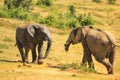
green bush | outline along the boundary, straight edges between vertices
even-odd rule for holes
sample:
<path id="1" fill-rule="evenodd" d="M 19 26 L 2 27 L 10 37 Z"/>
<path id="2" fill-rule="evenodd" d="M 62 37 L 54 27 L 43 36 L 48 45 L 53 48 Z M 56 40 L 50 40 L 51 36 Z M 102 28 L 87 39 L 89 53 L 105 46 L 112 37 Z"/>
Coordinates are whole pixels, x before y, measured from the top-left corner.
<path id="1" fill-rule="evenodd" d="M 101 0 L 93 0 L 93 2 L 101 2 Z"/>
<path id="2" fill-rule="evenodd" d="M 108 3 L 111 4 L 115 4 L 116 0 L 108 0 Z"/>
<path id="3" fill-rule="evenodd" d="M 52 14 L 43 19 L 40 19 L 39 23 L 45 24 L 49 26 L 57 27 L 58 28 L 63 29 L 67 27 L 66 25 L 66 21 L 63 14 L 55 13 Z"/>
<path id="4" fill-rule="evenodd" d="M 77 20 L 76 19 L 72 19 L 69 23 L 68 21 L 68 25 L 70 28 L 74 28 L 77 27 Z"/>
<path id="5" fill-rule="evenodd" d="M 52 4 L 52 0 L 38 0 L 36 4 L 36 5 L 40 5 L 51 6 Z"/>
<path id="6" fill-rule="evenodd" d="M 75 16 L 75 7 L 72 5 L 70 5 L 69 8 L 70 13 L 74 16 Z"/>
<path id="7" fill-rule="evenodd" d="M 82 15 L 82 19 L 80 21 L 80 25 L 82 26 L 91 25 L 95 24 L 94 23 L 93 17 L 92 19 L 90 12 L 89 14 L 84 14 Z"/>
<path id="8" fill-rule="evenodd" d="M 6 5 L 8 9 L 19 8 L 20 7 L 24 9 L 29 10 L 31 5 L 32 5 L 32 0 L 4 0 L 4 4 Z"/>
<path id="9" fill-rule="evenodd" d="M 8 12 L 9 17 L 12 18 L 17 18 L 23 20 L 28 20 L 29 21 L 38 19 L 39 14 L 32 13 L 23 9 L 19 8 L 13 8 L 15 9 L 10 9 Z"/>
<path id="10" fill-rule="evenodd" d="M 4 18 L 8 17 L 8 13 L 6 11 L 0 10 L 0 17 Z"/>
<path id="11" fill-rule="evenodd" d="M 52 15 L 50 15 L 45 18 L 43 23 L 44 23 L 50 26 L 54 26 L 55 21 L 55 17 Z"/>
<path id="12" fill-rule="evenodd" d="M 32 13 L 30 10 L 30 8 L 32 4 L 32 0 L 4 0 L 4 9 L 3 7 L 4 12 L 2 11 L 0 11 L 1 15 L 0 13 L 0 17 L 6 17 L 13 18 L 17 18 L 23 20 L 24 19 L 25 20 L 29 20 L 29 21 L 33 20 L 37 20 L 39 15 L 35 13 Z"/>

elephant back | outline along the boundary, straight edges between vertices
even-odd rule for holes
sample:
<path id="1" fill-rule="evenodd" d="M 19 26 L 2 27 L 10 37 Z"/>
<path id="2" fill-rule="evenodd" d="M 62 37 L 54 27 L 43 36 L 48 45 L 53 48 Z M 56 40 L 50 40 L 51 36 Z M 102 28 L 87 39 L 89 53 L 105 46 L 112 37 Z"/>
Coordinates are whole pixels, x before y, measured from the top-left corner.
<path id="1" fill-rule="evenodd" d="M 116 39 L 113 35 L 113 34 L 108 31 L 104 31 L 107 36 L 112 43 L 112 44 L 116 45 L 117 43 L 116 44 Z"/>

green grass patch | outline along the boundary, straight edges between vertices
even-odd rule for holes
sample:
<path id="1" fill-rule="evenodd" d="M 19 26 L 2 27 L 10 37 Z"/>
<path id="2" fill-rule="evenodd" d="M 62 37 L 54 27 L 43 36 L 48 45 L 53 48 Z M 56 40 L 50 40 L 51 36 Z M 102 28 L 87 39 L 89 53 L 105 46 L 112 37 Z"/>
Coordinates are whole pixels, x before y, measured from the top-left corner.
<path id="1" fill-rule="evenodd" d="M 91 68 L 87 68 L 87 66 L 78 64 L 79 63 L 71 63 L 69 64 L 65 64 L 61 65 L 60 69 L 63 70 L 72 69 L 70 68 L 74 69 L 85 72 L 90 72 L 88 73 L 94 72 L 96 71 Z"/>
<path id="2" fill-rule="evenodd" d="M 11 38 L 7 37 L 6 36 L 3 40 L 3 41 L 8 42 L 13 42 L 13 40 Z"/>
<path id="3" fill-rule="evenodd" d="M 0 49 L 8 49 L 9 47 L 5 44 L 0 43 Z"/>

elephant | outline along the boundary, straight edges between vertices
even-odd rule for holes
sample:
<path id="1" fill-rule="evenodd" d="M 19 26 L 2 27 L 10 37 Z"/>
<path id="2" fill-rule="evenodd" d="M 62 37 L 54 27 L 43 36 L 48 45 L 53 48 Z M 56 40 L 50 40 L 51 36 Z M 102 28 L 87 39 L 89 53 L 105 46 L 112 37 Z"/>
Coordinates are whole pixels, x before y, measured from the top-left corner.
<path id="1" fill-rule="evenodd" d="M 65 51 L 68 51 L 71 44 L 73 44 L 73 45 L 78 43 L 82 43 L 83 51 L 84 55 L 83 53 L 82 64 L 86 64 L 88 62 L 89 67 L 93 69 L 94 71 L 94 64 L 92 58 L 91 54 L 92 55 L 95 57 L 96 61 L 97 61 L 105 66 L 108 72 L 108 74 L 113 74 L 113 65 L 115 57 L 116 51 L 116 40 L 112 33 L 111 33 L 107 31 L 105 31 L 101 29 L 96 29 L 91 26 L 82 26 L 84 27 L 79 27 L 74 29 L 71 31 L 69 36 L 65 44 L 64 43 L 65 49 Z M 108 61 L 104 60 L 107 59 L 108 59 Z"/>
<path id="2" fill-rule="evenodd" d="M 22 60 L 22 62 L 28 62 L 28 54 L 31 49 L 32 55 L 32 63 L 35 63 L 36 61 L 36 57 L 37 59 L 37 63 L 40 64 L 44 63 L 42 61 L 42 59 L 48 58 L 47 57 L 50 51 L 52 43 L 52 39 L 51 38 L 49 28 L 48 30 L 47 26 L 44 26 L 40 24 L 28 24 L 21 27 L 20 25 L 16 30 L 16 44 L 20 53 Z M 44 57 L 42 57 L 42 50 L 44 41 L 48 42 L 47 43 L 47 47 Z M 37 56 L 36 51 L 36 47 L 37 47 L 38 53 L 38 59 Z"/>

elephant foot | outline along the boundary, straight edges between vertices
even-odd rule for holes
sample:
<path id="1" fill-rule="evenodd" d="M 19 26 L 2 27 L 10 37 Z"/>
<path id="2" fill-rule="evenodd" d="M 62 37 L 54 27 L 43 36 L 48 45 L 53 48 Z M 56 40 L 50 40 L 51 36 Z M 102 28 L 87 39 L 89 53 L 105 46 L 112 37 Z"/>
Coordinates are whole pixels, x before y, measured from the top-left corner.
<path id="1" fill-rule="evenodd" d="M 95 71 L 94 64 L 92 61 L 89 65 L 89 69 L 90 68 Z"/>
<path id="2" fill-rule="evenodd" d="M 39 60 L 37 63 L 41 65 L 42 63 L 43 65 L 43 61 Z"/>
<path id="3" fill-rule="evenodd" d="M 87 67 L 87 63 L 81 63 L 80 66 Z"/>
<path id="4" fill-rule="evenodd" d="M 108 73 L 109 74 L 113 74 L 113 68 L 109 68 Z"/>
<path id="5" fill-rule="evenodd" d="M 35 61 L 30 62 L 34 64 L 37 62 Z"/>
<path id="6" fill-rule="evenodd" d="M 48 58 L 46 57 L 46 56 L 42 58 L 44 59 Z"/>
<path id="7" fill-rule="evenodd" d="M 28 59 L 26 59 L 25 62 L 28 63 L 29 63 Z"/>

